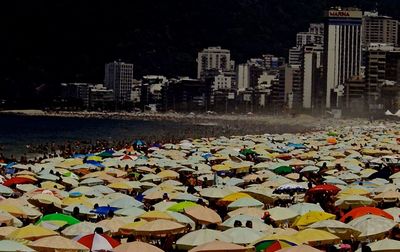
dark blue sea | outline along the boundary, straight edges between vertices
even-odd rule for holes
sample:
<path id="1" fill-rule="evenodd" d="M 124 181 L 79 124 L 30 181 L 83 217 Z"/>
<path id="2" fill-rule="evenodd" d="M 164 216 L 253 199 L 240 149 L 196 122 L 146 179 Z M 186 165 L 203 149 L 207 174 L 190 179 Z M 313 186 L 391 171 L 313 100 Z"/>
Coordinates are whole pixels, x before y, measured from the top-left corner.
<path id="1" fill-rule="evenodd" d="M 172 121 L 123 120 L 82 118 L 42 117 L 11 115 L 0 115 L 0 152 L 8 155 L 13 154 L 18 156 L 28 152 L 27 145 L 50 144 L 48 143 L 62 144 L 68 141 L 94 141 L 98 139 L 114 141 L 121 140 L 132 141 L 136 139 L 161 140 L 165 141 L 193 136 L 203 136 L 213 134 L 213 130 L 205 126 L 195 126 Z"/>

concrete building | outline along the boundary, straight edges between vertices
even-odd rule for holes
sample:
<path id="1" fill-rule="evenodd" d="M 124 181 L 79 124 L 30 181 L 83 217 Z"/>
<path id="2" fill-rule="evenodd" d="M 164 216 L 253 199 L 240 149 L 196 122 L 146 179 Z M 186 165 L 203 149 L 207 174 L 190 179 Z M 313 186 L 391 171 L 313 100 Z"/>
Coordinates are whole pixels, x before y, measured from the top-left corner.
<path id="1" fill-rule="evenodd" d="M 391 17 L 385 16 L 381 16 L 376 12 L 364 12 L 362 23 L 363 27 L 363 34 L 362 39 L 364 47 L 368 47 L 372 43 L 381 43 L 390 44 L 398 47 L 399 31 L 399 22 Z"/>
<path id="2" fill-rule="evenodd" d="M 324 49 L 325 60 L 324 65 L 324 80 L 326 83 L 324 90 L 326 95 L 325 100 L 325 104 L 326 108 L 339 107 L 339 96 L 341 95 L 344 88 L 344 82 L 354 76 L 359 76 L 361 69 L 361 55 L 362 13 L 359 9 L 351 8 L 344 9 L 338 8 L 333 8 L 325 13 L 326 21 L 325 20 Z"/>
<path id="3" fill-rule="evenodd" d="M 101 84 L 97 84 L 97 85 L 92 86 L 90 90 L 90 108 L 93 109 L 110 109 L 114 108 L 114 100 L 115 96 L 114 95 L 114 91 L 111 89 L 109 89 Z"/>
<path id="4" fill-rule="evenodd" d="M 323 44 L 323 35 L 321 34 L 316 34 L 309 32 L 298 32 L 296 36 L 296 46 L 298 47 L 302 47 L 306 45 L 318 44 L 321 45 Z"/>
<path id="5" fill-rule="evenodd" d="M 345 108 L 345 113 L 352 113 L 356 115 L 360 115 L 361 113 L 365 112 L 365 93 L 366 83 L 365 79 L 360 76 L 353 76 L 352 78 L 348 79 L 345 83 L 344 93 L 343 98 L 343 106 L 341 107 Z"/>
<path id="6" fill-rule="evenodd" d="M 323 88 L 322 83 L 323 50 L 322 45 L 307 45 L 303 47 L 302 77 L 303 85 L 303 108 L 308 109 L 318 108 L 321 106 L 321 102 L 323 93 L 321 92 Z"/>
<path id="7" fill-rule="evenodd" d="M 285 65 L 280 68 L 279 77 L 279 85 L 284 87 L 284 102 L 286 106 L 290 109 L 294 108 L 298 109 L 303 107 L 303 91 L 302 74 L 301 70 L 300 65 Z"/>
<path id="8" fill-rule="evenodd" d="M 213 85 L 212 87 L 213 91 L 222 90 L 229 90 L 233 88 L 233 77 L 229 75 L 225 75 L 224 73 L 220 72 L 220 74 L 216 75 L 214 78 Z"/>
<path id="9" fill-rule="evenodd" d="M 89 93 L 90 89 L 93 85 L 94 84 L 84 83 L 61 83 L 61 96 L 62 98 L 78 105 L 79 104 L 86 108 L 89 106 Z"/>
<path id="10" fill-rule="evenodd" d="M 288 61 L 289 65 L 301 65 L 302 61 L 302 47 L 295 46 L 297 47 L 291 47 L 293 48 L 289 49 L 289 59 Z"/>
<path id="11" fill-rule="evenodd" d="M 313 34 L 320 35 L 324 35 L 324 23 L 312 23 L 309 25 L 309 29 L 308 32 Z M 322 42 L 323 44 L 323 41 Z"/>
<path id="12" fill-rule="evenodd" d="M 370 44 L 367 50 L 366 63 L 366 96 L 367 102 L 371 109 L 378 107 L 383 102 L 380 100 L 381 96 L 381 87 L 388 81 L 392 81 L 396 83 L 400 83 L 400 49 L 390 45 L 384 44 Z"/>
<path id="13" fill-rule="evenodd" d="M 198 67 L 197 70 L 197 78 L 200 79 L 205 75 L 205 71 L 209 70 L 213 70 L 230 71 L 234 69 L 234 61 L 231 60 L 230 51 L 226 49 L 221 49 L 223 48 L 219 47 L 209 47 L 205 49 L 198 53 L 197 62 Z"/>
<path id="14" fill-rule="evenodd" d="M 129 102 L 131 98 L 132 87 L 133 81 L 133 64 L 130 64 L 119 61 L 115 61 L 105 65 L 105 87 L 114 91 L 114 98 L 117 103 L 122 103 Z"/>

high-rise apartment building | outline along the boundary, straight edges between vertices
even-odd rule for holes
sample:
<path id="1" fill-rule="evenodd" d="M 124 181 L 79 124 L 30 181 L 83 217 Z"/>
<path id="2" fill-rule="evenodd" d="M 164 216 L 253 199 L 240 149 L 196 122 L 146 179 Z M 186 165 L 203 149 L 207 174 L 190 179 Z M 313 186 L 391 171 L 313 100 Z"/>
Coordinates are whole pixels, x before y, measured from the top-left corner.
<path id="1" fill-rule="evenodd" d="M 133 82 L 133 64 L 130 64 L 119 61 L 115 61 L 105 65 L 105 86 L 109 89 L 114 90 L 114 95 L 115 101 L 120 102 L 125 102 L 130 101 L 131 97 L 132 88 Z"/>
<path id="2" fill-rule="evenodd" d="M 307 45 L 303 47 L 302 77 L 303 85 L 303 108 L 310 109 L 321 106 L 322 75 L 323 55 L 323 45 Z"/>
<path id="3" fill-rule="evenodd" d="M 325 59 L 324 66 L 324 81 L 326 82 L 325 93 L 326 94 L 325 101 L 326 108 L 336 107 L 339 103 L 339 97 L 343 95 L 344 85 L 347 80 L 354 76 L 359 76 L 361 69 L 361 53 L 362 13 L 359 9 L 351 8 L 341 9 L 343 8 L 333 8 L 325 13 L 326 21 L 325 19 L 324 50 Z"/>
<path id="4" fill-rule="evenodd" d="M 230 51 L 226 49 L 222 49 L 221 47 L 209 47 L 205 49 L 198 53 L 197 62 L 198 66 L 197 73 L 197 78 L 200 79 L 204 77 L 207 70 L 213 70 L 230 71 L 234 69 L 234 63 L 231 59 L 230 55 Z"/>
<path id="5" fill-rule="evenodd" d="M 374 43 L 384 43 L 393 45 L 398 47 L 399 31 L 399 22 L 390 17 L 386 16 L 381 16 L 375 12 L 364 12 L 363 21 L 363 34 L 362 38 L 364 47 L 368 47 L 369 44 Z"/>

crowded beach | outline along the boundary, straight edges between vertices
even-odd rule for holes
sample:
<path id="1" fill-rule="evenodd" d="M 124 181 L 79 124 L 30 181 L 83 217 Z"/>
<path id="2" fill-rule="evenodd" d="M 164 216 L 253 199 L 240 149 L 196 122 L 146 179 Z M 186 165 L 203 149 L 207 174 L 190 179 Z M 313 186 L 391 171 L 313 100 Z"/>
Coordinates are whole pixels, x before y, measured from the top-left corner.
<path id="1" fill-rule="evenodd" d="M 319 129 L 293 133 L 189 138 L 178 141 L 148 141 L 141 139 L 110 144 L 100 141 L 88 147 L 77 143 L 52 150 L 46 155 L 32 159 L 0 157 L 0 240 L 0 251 L 189 251 L 266 251 L 304 252 L 323 251 L 400 251 L 400 126 L 394 122 L 377 121 L 355 124 L 333 125 Z"/>

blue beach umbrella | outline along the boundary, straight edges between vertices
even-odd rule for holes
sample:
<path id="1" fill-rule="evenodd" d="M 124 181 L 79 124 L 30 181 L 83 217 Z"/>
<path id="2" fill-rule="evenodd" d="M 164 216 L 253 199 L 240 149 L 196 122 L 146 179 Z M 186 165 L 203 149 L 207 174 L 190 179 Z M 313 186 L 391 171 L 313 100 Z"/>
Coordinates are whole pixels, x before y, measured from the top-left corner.
<path id="1" fill-rule="evenodd" d="M 90 212 L 97 214 L 106 215 L 107 215 L 111 212 L 114 212 L 120 209 L 120 208 L 113 207 L 107 206 L 100 206 Z"/>

